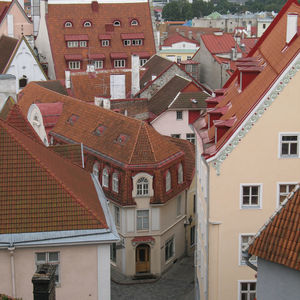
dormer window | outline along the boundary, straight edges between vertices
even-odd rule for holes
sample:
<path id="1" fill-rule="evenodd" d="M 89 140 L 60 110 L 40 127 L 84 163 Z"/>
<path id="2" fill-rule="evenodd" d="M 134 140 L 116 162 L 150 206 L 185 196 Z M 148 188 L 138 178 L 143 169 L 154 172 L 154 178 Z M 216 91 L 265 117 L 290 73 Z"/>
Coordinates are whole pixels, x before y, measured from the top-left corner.
<path id="1" fill-rule="evenodd" d="M 133 19 L 130 24 L 131 26 L 135 26 L 139 25 L 138 21 L 135 19 Z"/>
<path id="2" fill-rule="evenodd" d="M 75 123 L 79 118 L 79 116 L 74 114 L 73 113 L 67 121 L 67 123 L 71 124 L 69 125 L 74 125 Z"/>
<path id="3" fill-rule="evenodd" d="M 166 192 L 168 192 L 171 188 L 171 173 L 168 171 L 167 170 L 166 177 Z"/>
<path id="4" fill-rule="evenodd" d="M 121 22 L 119 20 L 115 20 L 113 23 L 113 26 L 121 26 Z"/>
<path id="5" fill-rule="evenodd" d="M 96 129 L 94 130 L 93 134 L 97 136 L 101 136 L 104 132 L 106 128 L 106 127 L 102 125 L 98 125 Z"/>
<path id="6" fill-rule="evenodd" d="M 141 177 L 137 182 L 137 195 L 144 196 L 149 194 L 149 184 L 148 180 L 144 177 Z"/>
<path id="7" fill-rule="evenodd" d="M 73 27 L 73 25 L 71 21 L 66 21 L 64 25 L 64 27 L 69 28 Z"/>
<path id="8" fill-rule="evenodd" d="M 86 21 L 83 23 L 83 27 L 91 27 L 92 25 L 93 24 L 89 21 Z"/>
<path id="9" fill-rule="evenodd" d="M 106 168 L 104 168 L 102 174 L 102 186 L 104 187 L 108 187 L 109 185 L 109 176 L 108 169 Z"/>
<path id="10" fill-rule="evenodd" d="M 127 144 L 126 143 L 129 137 L 128 136 L 124 134 L 120 134 L 118 138 L 116 139 L 116 143 L 117 143 L 121 145 Z"/>
<path id="11" fill-rule="evenodd" d="M 182 164 L 179 164 L 178 169 L 178 184 L 184 183 L 183 182 L 183 169 Z"/>

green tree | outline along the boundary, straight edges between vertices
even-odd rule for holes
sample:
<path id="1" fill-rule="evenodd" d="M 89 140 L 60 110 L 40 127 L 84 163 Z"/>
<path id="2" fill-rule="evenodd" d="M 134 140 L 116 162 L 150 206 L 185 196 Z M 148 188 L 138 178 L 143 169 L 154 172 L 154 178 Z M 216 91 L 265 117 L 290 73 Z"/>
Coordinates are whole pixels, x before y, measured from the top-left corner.
<path id="1" fill-rule="evenodd" d="M 173 2 L 171 2 L 165 5 L 162 12 L 162 18 L 167 21 L 176 20 L 180 20 L 181 18 L 181 14 L 179 2 L 175 1 Z"/>

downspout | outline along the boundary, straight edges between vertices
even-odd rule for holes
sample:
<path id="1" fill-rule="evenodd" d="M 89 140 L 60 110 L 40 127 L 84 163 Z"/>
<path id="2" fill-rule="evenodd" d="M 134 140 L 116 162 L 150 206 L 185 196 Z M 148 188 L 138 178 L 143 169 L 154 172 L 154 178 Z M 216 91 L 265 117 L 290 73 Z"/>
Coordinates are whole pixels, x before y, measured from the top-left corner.
<path id="1" fill-rule="evenodd" d="M 252 269 L 257 272 L 257 266 L 251 263 L 250 260 L 250 259 L 252 255 L 251 256 L 248 252 L 248 250 L 244 250 L 246 251 L 242 251 L 242 255 L 245 259 L 245 261 L 246 265 L 250 267 Z"/>
<path id="2" fill-rule="evenodd" d="M 85 166 L 84 163 L 84 153 L 83 148 L 83 144 L 81 141 L 81 151 L 82 165 L 83 170 Z"/>
<path id="3" fill-rule="evenodd" d="M 16 296 L 15 279 L 15 274 L 14 257 L 14 253 L 15 247 L 11 244 L 8 248 L 8 250 L 10 253 L 11 270 L 11 274 L 12 290 L 12 297 L 15 298 Z"/>

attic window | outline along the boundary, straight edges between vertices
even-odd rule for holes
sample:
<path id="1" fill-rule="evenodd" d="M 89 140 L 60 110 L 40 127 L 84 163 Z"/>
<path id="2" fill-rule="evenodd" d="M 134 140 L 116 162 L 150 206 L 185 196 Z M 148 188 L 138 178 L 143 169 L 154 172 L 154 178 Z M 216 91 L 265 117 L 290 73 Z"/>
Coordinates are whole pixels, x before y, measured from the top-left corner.
<path id="1" fill-rule="evenodd" d="M 138 21 L 135 19 L 133 19 L 130 24 L 131 26 L 135 26 L 139 25 Z"/>
<path id="2" fill-rule="evenodd" d="M 65 21 L 64 27 L 70 27 L 68 28 L 72 27 L 73 27 L 73 26 L 72 22 L 68 21 L 66 23 Z"/>
<path id="3" fill-rule="evenodd" d="M 93 134 L 97 136 L 99 136 L 103 135 L 104 131 L 105 131 L 106 127 L 102 125 L 98 125 L 96 129 L 94 130 Z"/>
<path id="4" fill-rule="evenodd" d="M 113 26 L 121 26 L 121 22 L 119 20 L 115 20 L 113 23 Z"/>
<path id="5" fill-rule="evenodd" d="M 92 25 L 93 24 L 89 21 L 85 21 L 83 24 L 84 27 L 91 27 Z"/>
<path id="6" fill-rule="evenodd" d="M 129 138 L 128 136 L 124 134 L 120 134 L 118 138 L 117 138 L 115 142 L 121 145 L 125 145 Z"/>
<path id="7" fill-rule="evenodd" d="M 20 89 L 25 87 L 27 85 L 28 79 L 24 74 L 23 77 L 19 79 L 19 87 Z"/>
<path id="8" fill-rule="evenodd" d="M 69 125 L 74 125 L 77 120 L 78 120 L 79 116 L 74 114 L 73 113 L 67 121 L 67 123 L 71 124 Z"/>

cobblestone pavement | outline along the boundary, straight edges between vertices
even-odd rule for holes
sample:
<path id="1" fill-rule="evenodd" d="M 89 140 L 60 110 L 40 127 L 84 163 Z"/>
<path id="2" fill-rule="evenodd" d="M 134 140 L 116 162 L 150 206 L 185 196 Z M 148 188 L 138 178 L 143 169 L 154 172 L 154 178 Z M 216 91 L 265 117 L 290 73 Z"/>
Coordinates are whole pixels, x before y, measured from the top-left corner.
<path id="1" fill-rule="evenodd" d="M 155 282 L 138 284 L 133 283 L 123 284 L 118 284 L 112 281 L 111 290 L 111 300 L 194 300 L 194 276 L 193 257 L 185 257 L 173 265 L 173 267 L 163 274 L 161 278 Z"/>

